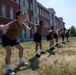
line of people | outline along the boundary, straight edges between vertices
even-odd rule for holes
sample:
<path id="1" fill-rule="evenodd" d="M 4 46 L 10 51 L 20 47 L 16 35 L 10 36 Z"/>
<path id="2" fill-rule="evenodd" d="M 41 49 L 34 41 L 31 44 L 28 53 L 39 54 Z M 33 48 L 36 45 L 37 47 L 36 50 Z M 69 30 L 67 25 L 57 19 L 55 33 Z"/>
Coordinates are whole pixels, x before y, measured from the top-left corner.
<path id="1" fill-rule="evenodd" d="M 68 43 L 69 42 L 69 38 L 68 40 L 69 34 L 69 30 L 66 30 L 66 28 L 62 29 L 57 29 L 55 32 L 54 26 L 51 26 L 50 31 L 49 29 L 48 34 L 46 38 L 48 42 L 49 40 L 50 44 L 50 50 L 53 50 L 56 45 L 57 46 L 59 46 L 59 42 L 58 39 L 61 34 L 62 42 L 63 43 L 65 43 L 64 38 L 65 40 L 65 36 Z M 55 39 L 56 44 L 54 47 L 54 40 Z"/>
<path id="2" fill-rule="evenodd" d="M 0 25 L 0 30 L 4 30 L 2 29 L 8 30 L 6 32 L 2 37 L 2 44 L 6 51 L 6 56 L 5 60 L 6 64 L 6 74 L 9 75 L 15 75 L 15 72 L 12 71 L 10 66 L 11 60 L 12 48 L 10 47 L 15 46 L 19 51 L 19 66 L 18 64 L 19 68 L 21 66 L 28 66 L 28 63 L 24 62 L 22 58 L 23 58 L 23 51 L 24 49 L 22 45 L 18 40 L 17 38 L 20 33 L 21 33 L 23 29 L 26 29 L 31 30 L 34 25 L 37 29 L 36 33 L 34 35 L 34 39 L 33 40 L 35 43 L 36 57 L 40 57 L 40 54 L 38 52 L 38 46 L 40 48 L 41 52 L 41 54 L 45 54 L 45 53 L 42 47 L 42 42 L 41 35 L 44 31 L 45 24 L 43 20 L 40 21 L 39 25 L 37 24 L 33 24 L 35 23 L 29 22 L 29 21 L 24 19 L 24 13 L 21 11 L 17 11 L 16 16 L 16 20 L 12 21 L 7 24 L 3 25 Z M 58 34 L 61 34 L 62 36 L 62 42 L 64 42 L 65 33 L 65 29 L 59 29 L 56 31 L 54 30 L 54 26 L 52 26 L 50 30 L 49 29 L 48 34 L 46 38 L 48 42 L 49 40 L 50 44 L 50 50 L 53 50 L 54 48 L 54 44 L 53 35 L 54 37 L 56 42 L 56 46 L 60 45 L 59 44 L 58 41 Z M 23 21 L 28 23 L 29 25 L 30 23 L 30 27 L 26 26 L 23 22 Z M 66 37 L 67 37 L 67 41 L 70 41 L 68 40 L 69 32 L 67 32 Z"/>

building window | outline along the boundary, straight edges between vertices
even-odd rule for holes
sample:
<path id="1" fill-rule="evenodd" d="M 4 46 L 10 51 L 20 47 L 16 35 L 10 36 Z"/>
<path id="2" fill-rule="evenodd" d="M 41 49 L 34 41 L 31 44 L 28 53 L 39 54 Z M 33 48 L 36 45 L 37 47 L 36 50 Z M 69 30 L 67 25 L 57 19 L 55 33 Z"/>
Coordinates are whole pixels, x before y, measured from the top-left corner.
<path id="1" fill-rule="evenodd" d="M 26 13 L 24 13 L 24 19 L 26 19 Z"/>
<path id="2" fill-rule="evenodd" d="M 33 10 L 33 4 L 31 3 L 29 3 L 29 9 L 32 10 Z"/>
<path id="3" fill-rule="evenodd" d="M 29 5 L 28 0 L 27 0 L 26 7 L 29 8 Z"/>
<path id="4" fill-rule="evenodd" d="M 10 8 L 10 18 L 13 19 L 14 19 L 14 13 L 13 8 Z"/>
<path id="5" fill-rule="evenodd" d="M 37 18 L 35 16 L 35 22 L 37 25 L 38 21 L 37 23 Z"/>
<path id="6" fill-rule="evenodd" d="M 34 22 L 34 19 L 32 15 L 31 18 L 31 22 Z"/>
<path id="7" fill-rule="evenodd" d="M 40 8 L 40 16 L 42 11 Z"/>
<path id="8" fill-rule="evenodd" d="M 2 4 L 2 17 L 6 17 L 6 5 Z"/>
<path id="9" fill-rule="evenodd" d="M 35 12 L 37 12 L 37 6 L 35 4 Z"/>
<path id="10" fill-rule="evenodd" d="M 24 6 L 25 6 L 25 0 L 21 0 L 21 5 Z"/>
<path id="11" fill-rule="evenodd" d="M 19 0 L 15 0 L 17 1 L 15 2 L 19 4 Z"/>

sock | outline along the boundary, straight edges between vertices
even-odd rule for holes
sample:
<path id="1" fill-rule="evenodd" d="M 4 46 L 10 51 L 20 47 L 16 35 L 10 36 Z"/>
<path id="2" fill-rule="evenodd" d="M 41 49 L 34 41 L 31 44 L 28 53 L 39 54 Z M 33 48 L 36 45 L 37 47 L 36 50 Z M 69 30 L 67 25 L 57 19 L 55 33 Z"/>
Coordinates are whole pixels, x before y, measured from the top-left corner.
<path id="1" fill-rule="evenodd" d="M 19 60 L 20 64 L 21 63 L 23 62 L 21 57 Z"/>
<path id="2" fill-rule="evenodd" d="M 53 48 L 54 46 L 53 45 L 49 48 Z"/>
<path id="3" fill-rule="evenodd" d="M 58 44 L 58 42 L 55 43 Z"/>
<path id="4" fill-rule="evenodd" d="M 38 54 L 38 51 L 36 51 L 36 54 Z"/>
<path id="5" fill-rule="evenodd" d="M 10 64 L 6 65 L 7 70 L 11 69 L 10 68 Z"/>

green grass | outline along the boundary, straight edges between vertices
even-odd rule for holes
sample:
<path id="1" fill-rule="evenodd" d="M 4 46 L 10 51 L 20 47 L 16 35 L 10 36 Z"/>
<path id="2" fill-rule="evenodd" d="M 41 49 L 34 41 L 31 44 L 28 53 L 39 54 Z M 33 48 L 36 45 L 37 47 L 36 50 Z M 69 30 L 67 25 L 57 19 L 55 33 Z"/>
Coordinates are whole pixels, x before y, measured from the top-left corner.
<path id="1" fill-rule="evenodd" d="M 49 42 L 45 40 L 43 40 L 43 48 L 46 53 L 47 54 L 41 55 L 41 57 L 39 59 L 35 57 L 35 45 L 33 41 L 25 42 L 20 42 L 23 44 L 24 48 L 24 54 L 23 59 L 24 61 L 29 63 L 30 64 L 26 67 L 22 67 L 18 68 L 19 59 L 18 56 L 18 51 L 15 47 L 11 48 L 13 49 L 12 52 L 11 63 L 11 67 L 16 73 L 16 75 L 76 75 L 76 38 L 74 37 L 69 38 L 70 40 L 70 42 L 65 43 L 67 44 L 62 44 L 61 41 L 61 39 L 59 39 L 59 42 L 61 46 L 60 48 L 55 47 L 55 50 L 54 51 L 50 51 L 49 49 L 50 45 L 49 47 Z M 6 71 L 5 59 L 6 53 L 4 47 L 3 49 L 1 43 L 0 46 L 0 75 L 4 75 Z M 40 50 L 39 51 L 40 53 Z"/>

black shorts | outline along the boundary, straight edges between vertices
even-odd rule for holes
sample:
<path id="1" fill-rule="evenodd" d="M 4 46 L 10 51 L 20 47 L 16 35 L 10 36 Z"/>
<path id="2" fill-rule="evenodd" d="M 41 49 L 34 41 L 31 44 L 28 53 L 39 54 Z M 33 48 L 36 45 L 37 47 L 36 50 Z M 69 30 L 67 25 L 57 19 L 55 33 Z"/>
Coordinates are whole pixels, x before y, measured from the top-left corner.
<path id="1" fill-rule="evenodd" d="M 34 40 L 32 41 L 37 42 L 41 42 L 42 40 L 41 39 L 41 35 L 37 33 L 35 33 L 34 36 Z"/>
<path id="2" fill-rule="evenodd" d="M 46 36 L 47 41 L 52 40 L 53 40 L 53 37 L 49 35 Z"/>
<path id="3" fill-rule="evenodd" d="M 4 47 L 7 46 L 13 46 L 19 44 L 19 41 L 16 40 L 18 39 L 12 40 L 8 38 L 4 35 L 2 37 L 2 44 Z"/>
<path id="4" fill-rule="evenodd" d="M 66 37 L 69 37 L 69 34 L 65 34 Z"/>
<path id="5" fill-rule="evenodd" d="M 59 37 L 58 36 L 56 33 L 53 35 L 55 39 Z"/>
<path id="6" fill-rule="evenodd" d="M 61 34 L 61 37 L 64 38 L 66 36 L 63 34 Z"/>

